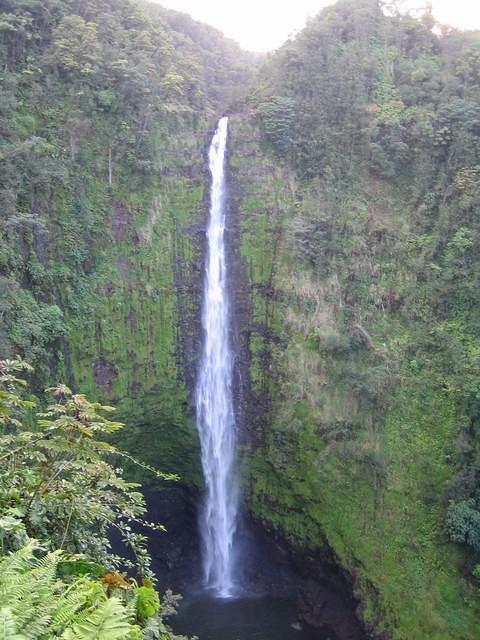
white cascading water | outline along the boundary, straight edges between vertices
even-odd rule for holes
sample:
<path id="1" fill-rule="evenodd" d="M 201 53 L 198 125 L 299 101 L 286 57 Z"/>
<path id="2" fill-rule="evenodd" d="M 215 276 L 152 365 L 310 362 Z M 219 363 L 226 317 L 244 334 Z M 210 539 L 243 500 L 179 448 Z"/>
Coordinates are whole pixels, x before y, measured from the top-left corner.
<path id="1" fill-rule="evenodd" d="M 239 496 L 234 474 L 235 434 L 235 420 L 233 407 L 232 380 L 233 359 L 229 335 L 229 304 L 227 284 L 227 267 L 225 257 L 225 158 L 228 118 L 223 116 L 219 122 L 209 150 L 209 167 L 211 175 L 210 214 L 207 235 L 208 252 L 204 280 L 202 316 L 203 336 L 203 346 L 196 392 L 197 428 L 200 436 L 202 464 L 206 488 L 206 494 L 201 516 L 200 526 L 203 545 L 203 562 L 205 586 L 213 590 L 220 597 L 231 597 L 235 592 L 233 541 L 237 523 Z"/>

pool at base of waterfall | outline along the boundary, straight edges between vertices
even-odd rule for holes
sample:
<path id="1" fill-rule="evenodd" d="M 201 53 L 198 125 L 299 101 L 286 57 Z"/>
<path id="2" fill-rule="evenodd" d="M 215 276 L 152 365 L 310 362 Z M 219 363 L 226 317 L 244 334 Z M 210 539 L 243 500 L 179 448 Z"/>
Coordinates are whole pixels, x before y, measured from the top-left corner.
<path id="1" fill-rule="evenodd" d="M 186 594 L 179 607 L 178 614 L 169 618 L 168 622 L 174 633 L 191 637 L 196 636 L 201 640 L 339 640 L 333 632 L 323 631 L 300 623 L 296 615 L 294 599 L 276 598 L 269 596 L 240 597 L 227 599 L 216 598 L 205 592 Z"/>

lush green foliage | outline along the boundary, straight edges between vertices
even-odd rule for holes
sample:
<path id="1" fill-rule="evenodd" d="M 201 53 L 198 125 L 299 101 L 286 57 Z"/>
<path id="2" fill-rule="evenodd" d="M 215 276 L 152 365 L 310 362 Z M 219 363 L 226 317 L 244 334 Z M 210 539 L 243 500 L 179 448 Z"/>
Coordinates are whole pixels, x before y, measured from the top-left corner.
<path id="1" fill-rule="evenodd" d="M 377 1 L 351 2 L 347 0 L 325 10 L 270 58 L 261 74 L 261 83 L 252 96 L 267 153 L 270 149 L 284 168 L 285 191 L 295 202 L 273 221 L 282 240 L 269 246 L 274 253 L 274 273 L 254 285 L 271 309 L 251 341 L 254 357 L 268 363 L 266 384 L 272 404 L 269 427 L 256 434 L 264 446 L 254 454 L 250 473 L 253 510 L 298 544 L 315 546 L 325 539 L 357 577 L 357 589 L 365 605 L 364 617 L 396 638 L 476 638 L 479 632 L 474 613 L 479 605 L 476 583 L 478 556 L 478 441 L 479 241 L 480 86 L 475 70 L 480 49 L 480 34 L 443 29 L 440 36 L 431 32 L 432 18 L 428 13 L 419 20 L 396 14 L 386 17 Z M 278 203 L 277 195 L 259 204 L 264 212 Z M 249 256 L 256 265 L 258 254 Z"/>
<path id="2" fill-rule="evenodd" d="M 4 415 L 5 427 L 0 439 L 1 448 L 0 465 L 1 484 L 0 509 L 3 526 L 1 538 L 3 552 L 14 549 L 29 537 L 48 541 L 53 547 L 87 554 L 99 562 L 113 562 L 107 532 L 115 526 L 136 554 L 136 566 L 141 575 L 149 574 L 148 559 L 141 536 L 132 532 L 130 521 L 142 522 L 141 517 L 145 510 L 144 498 L 136 489 L 138 485 L 123 480 L 122 471 L 109 462 L 108 458 L 118 457 L 120 452 L 103 438 L 124 426 L 104 417 L 103 413 L 112 411 L 111 407 L 89 402 L 83 395 L 74 395 L 64 384 L 50 390 L 57 402 L 39 414 L 31 430 L 17 418 L 12 422 L 15 407 L 22 403 L 12 387 L 17 381 L 13 374 L 26 365 L 18 361 L 2 361 L 0 368 L 0 383 L 7 405 Z"/>
<path id="3" fill-rule="evenodd" d="M 250 283 L 249 323 L 242 335 L 248 341 L 256 448 L 249 468 L 252 511 L 299 544 L 316 547 L 325 540 L 355 577 L 367 622 L 401 640 L 477 638 L 480 510 L 479 449 L 480 145 L 480 36 L 447 29 L 432 34 L 432 17 L 386 16 L 376 0 L 343 0 L 309 22 L 307 28 L 268 59 L 242 115 L 231 118 L 232 148 L 229 161 L 239 188 L 233 191 L 240 214 L 241 261 L 248 264 Z M 203 154 L 209 114 L 222 112 L 250 81 L 249 59 L 212 29 L 156 6 L 125 1 L 7 0 L 1 4 L 0 199 L 4 220 L 0 242 L 0 351 L 8 356 L 19 352 L 35 365 L 34 392 L 58 378 L 108 402 L 118 400 L 121 416 L 132 424 L 121 436 L 124 446 L 149 462 L 157 455 L 163 468 L 179 471 L 187 483 L 199 483 L 197 442 L 189 424 L 185 379 L 193 369 L 202 245 L 197 232 L 203 213 Z M 29 403 L 7 389 L 0 392 L 0 411 L 10 426 L 3 436 L 16 454 L 2 459 L 9 497 L 3 502 L 3 545 L 17 549 L 29 534 L 48 537 L 51 545 L 88 553 L 110 561 L 106 538 L 74 537 L 92 519 L 105 534 L 105 521 L 124 509 L 139 516 L 136 492 L 97 451 L 89 426 L 75 415 L 87 400 L 64 389 L 40 424 L 14 422 Z M 139 621 L 157 606 L 153 593 L 131 585 L 141 602 Z M 72 510 L 73 495 L 80 489 L 92 497 L 92 505 Z M 98 404 L 88 404 L 100 431 L 110 430 Z M 75 465 L 62 447 L 69 436 L 75 441 Z M 19 459 L 35 467 L 33 485 Z M 99 483 L 110 499 L 99 505 Z M 253 106 L 258 127 L 247 121 Z"/>
<path id="4" fill-rule="evenodd" d="M 0 51 L 2 94 L 0 105 L 0 167 L 2 174 L 0 197 L 3 219 L 0 248 L 1 307 L 3 324 L 0 335 L 0 346 L 4 353 L 19 352 L 35 365 L 40 388 L 48 382 L 52 365 L 69 370 L 62 344 L 66 331 L 67 315 L 85 318 L 95 305 L 91 290 L 104 278 L 111 259 L 106 248 L 110 243 L 111 209 L 129 206 L 118 201 L 134 193 L 147 200 L 142 206 L 150 209 L 153 197 L 149 192 L 152 185 L 159 192 L 158 177 L 168 163 L 166 137 L 183 130 L 187 136 L 233 93 L 224 84 L 233 58 L 240 76 L 227 78 L 232 85 L 248 79 L 247 56 L 215 32 L 184 17 L 145 5 L 145 9 L 130 0 L 81 3 L 71 0 L 40 2 L 9 0 L 1 4 Z M 216 36 L 217 46 L 212 48 L 212 36 Z"/>
<path id="5" fill-rule="evenodd" d="M 204 138 L 215 115 L 240 94 L 252 74 L 252 58 L 215 30 L 155 4 L 119 0 L 93 0 L 86 3 L 75 0 L 7 0 L 0 4 L 0 154 L 2 223 L 0 233 L 0 353 L 6 358 L 18 353 L 34 366 L 33 387 L 39 398 L 45 387 L 60 379 L 96 398 L 115 403 L 128 427 L 122 435 L 123 445 L 153 465 L 155 458 L 163 469 L 180 472 L 184 483 L 200 484 L 196 436 L 188 418 L 186 380 L 198 312 L 194 290 L 203 246 L 192 224 L 202 216 Z M 96 375 L 95 366 L 106 367 L 108 376 Z"/>
<path id="6" fill-rule="evenodd" d="M 107 461 L 122 454 L 103 438 L 123 427 L 103 416 L 113 408 L 90 402 L 82 395 L 74 395 L 64 384 L 51 390 L 56 401 L 31 424 L 23 414 L 34 404 L 19 397 L 17 388 L 25 383 L 16 375 L 30 367 L 19 360 L 0 362 L 0 421 L 2 428 L 0 439 L 0 624 L 2 636 L 6 640 L 61 638 L 76 640 L 91 638 L 114 639 L 167 638 L 171 636 L 158 614 L 172 612 L 172 595 L 167 593 L 163 606 L 153 586 L 145 537 L 132 530 L 132 524 L 154 528 L 162 527 L 144 521 L 145 504 L 136 484 L 124 481 L 121 468 Z M 115 527 L 133 553 L 134 561 L 114 556 L 107 534 Z M 141 585 L 117 571 L 120 566 L 134 570 L 142 581 Z"/>
<path id="7" fill-rule="evenodd" d="M 165 602 L 161 608 L 157 592 L 150 586 L 137 586 L 136 582 L 127 580 L 120 574 L 106 574 L 102 582 L 87 572 L 68 575 L 65 570 L 74 563 L 60 550 L 45 554 L 41 547 L 31 542 L 20 549 L 0 558 L 0 627 L 2 640 L 44 640 L 56 638 L 67 640 L 135 640 L 161 638 L 166 639 L 172 637 L 157 613 L 171 613 L 172 594 L 166 594 Z M 146 612 L 146 602 L 150 604 Z"/>

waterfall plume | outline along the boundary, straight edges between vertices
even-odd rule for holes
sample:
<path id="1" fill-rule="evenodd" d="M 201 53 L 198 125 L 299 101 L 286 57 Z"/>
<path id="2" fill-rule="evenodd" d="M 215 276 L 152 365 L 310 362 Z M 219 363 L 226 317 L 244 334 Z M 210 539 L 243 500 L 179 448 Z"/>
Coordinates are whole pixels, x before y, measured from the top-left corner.
<path id="1" fill-rule="evenodd" d="M 204 279 L 202 313 L 203 343 L 196 393 L 197 428 L 200 436 L 202 465 L 206 488 L 205 498 L 200 517 L 200 524 L 203 547 L 203 564 L 205 585 L 221 597 L 232 597 L 235 589 L 233 544 L 237 523 L 239 495 L 234 473 L 235 449 L 235 420 L 232 389 L 233 356 L 230 341 L 229 294 L 227 284 L 227 264 L 225 254 L 225 216 L 226 202 L 225 159 L 228 119 L 224 116 L 219 122 L 209 149 L 209 167 L 211 175 L 210 206 L 207 234 L 207 257 Z"/>

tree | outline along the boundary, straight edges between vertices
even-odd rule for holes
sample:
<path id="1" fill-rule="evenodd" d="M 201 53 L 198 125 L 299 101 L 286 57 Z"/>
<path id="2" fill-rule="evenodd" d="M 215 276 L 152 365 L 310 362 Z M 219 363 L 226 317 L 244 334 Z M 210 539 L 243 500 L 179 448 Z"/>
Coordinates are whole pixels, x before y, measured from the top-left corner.
<path id="1" fill-rule="evenodd" d="M 452 503 L 447 511 L 446 524 L 446 532 L 450 539 L 454 542 L 471 546 L 475 551 L 480 552 L 480 513 L 473 498 L 456 503 Z"/>
<path id="2" fill-rule="evenodd" d="M 103 416 L 112 412 L 114 408 L 90 402 L 82 394 L 73 394 L 67 386 L 61 385 L 49 390 L 55 400 L 45 411 L 37 414 L 34 428 L 30 430 L 22 420 L 21 410 L 33 405 L 21 399 L 15 391 L 23 383 L 15 374 L 25 369 L 24 362 L 16 361 L 0 361 L 0 391 L 3 432 L 0 438 L 0 517 L 6 518 L 9 524 L 2 534 L 3 550 L 15 549 L 29 537 L 40 539 L 49 547 L 88 554 L 97 561 L 114 566 L 128 561 L 111 556 L 108 532 L 112 526 L 119 531 L 124 542 L 130 546 L 136 556 L 133 565 L 140 575 L 150 575 L 149 558 L 145 546 L 145 537 L 132 531 L 131 522 L 161 529 L 160 525 L 144 522 L 145 504 L 143 497 L 137 490 L 138 485 L 126 481 L 122 476 L 122 469 L 107 460 L 121 455 L 128 456 L 106 441 L 104 437 L 122 428 L 122 424 Z M 157 476 L 171 478 L 157 471 L 152 469 Z"/>
<path id="3" fill-rule="evenodd" d="M 97 25 L 93 22 L 87 22 L 79 15 L 68 15 L 63 17 L 58 26 L 54 31 L 52 47 L 49 56 L 50 63 L 69 75 L 86 77 L 96 73 L 100 60 L 100 46 L 97 36 Z"/>
<path id="4" fill-rule="evenodd" d="M 295 136 L 295 123 L 296 119 L 295 106 L 295 100 L 289 97 L 274 96 L 267 101 L 260 104 L 258 108 L 258 113 L 260 117 L 266 138 L 270 141 L 273 146 L 280 155 L 285 157 L 291 152 Z"/>
<path id="5" fill-rule="evenodd" d="M 103 416 L 113 408 L 88 401 L 83 395 L 73 393 L 63 384 L 49 390 L 56 401 L 38 416 L 32 427 L 24 414 L 34 408 L 34 402 L 20 398 L 19 389 L 27 385 L 17 374 L 32 372 L 30 367 L 19 359 L 12 361 L 0 361 L 0 634 L 6 640 L 50 640 L 56 636 L 68 640 L 170 638 L 171 634 L 160 619 L 162 612 L 171 613 L 176 598 L 167 592 L 163 607 L 155 590 L 144 536 L 132 531 L 131 522 L 157 529 L 162 527 L 144 521 L 145 503 L 135 484 L 126 482 L 122 477 L 122 470 L 106 461 L 108 457 L 122 454 L 102 437 L 118 430 L 122 425 Z M 135 554 L 135 562 L 112 555 L 108 538 L 109 527 L 118 529 Z M 119 565 L 136 569 L 139 582 L 117 571 Z M 159 477 L 167 477 L 152 469 Z"/>

